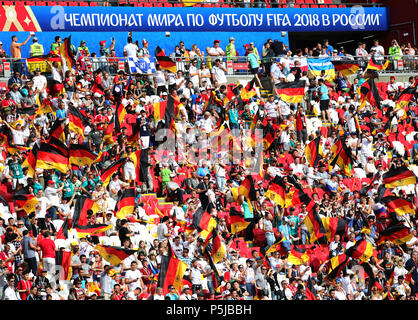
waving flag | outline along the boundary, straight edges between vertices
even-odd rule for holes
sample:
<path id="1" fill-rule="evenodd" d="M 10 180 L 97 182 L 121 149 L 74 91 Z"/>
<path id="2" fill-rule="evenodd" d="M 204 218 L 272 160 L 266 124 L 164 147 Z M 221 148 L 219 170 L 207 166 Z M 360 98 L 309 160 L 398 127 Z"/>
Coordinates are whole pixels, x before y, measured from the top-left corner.
<path id="1" fill-rule="evenodd" d="M 128 188 L 122 192 L 118 199 L 115 210 L 116 212 L 116 217 L 120 219 L 124 219 L 125 218 L 127 214 L 132 213 L 134 212 L 135 200 L 136 195 L 135 194 L 135 188 Z"/>
<path id="2" fill-rule="evenodd" d="M 395 212 L 400 216 L 407 213 L 414 215 L 415 214 L 415 210 L 413 204 L 409 201 L 403 198 L 395 196 L 387 196 L 382 198 L 382 202 L 393 212 Z"/>
<path id="3" fill-rule="evenodd" d="M 156 50 L 155 51 L 155 56 L 158 62 L 162 69 L 167 70 L 173 73 L 176 73 L 177 71 L 176 63 L 168 56 L 166 56 L 164 50 L 157 46 Z"/>
<path id="4" fill-rule="evenodd" d="M 373 70 L 377 70 L 381 71 L 386 69 L 387 68 L 389 64 L 389 60 L 387 60 L 383 63 L 380 63 L 375 59 L 374 54 L 370 59 L 367 66 L 367 69 Z"/>
<path id="5" fill-rule="evenodd" d="M 109 246 L 105 245 L 97 244 L 95 248 L 99 253 L 101 257 L 111 264 L 111 265 L 116 266 L 120 264 L 122 262 L 128 257 L 136 252 L 136 250 L 133 250 L 121 247 L 113 246 Z"/>
<path id="6" fill-rule="evenodd" d="M 305 150 L 305 156 L 307 160 L 310 167 L 316 166 L 323 155 L 321 141 L 321 136 L 319 136 L 313 140 L 306 145 Z"/>
<path id="7" fill-rule="evenodd" d="M 375 252 L 373 247 L 371 243 L 364 239 L 362 239 L 358 241 L 353 246 L 346 250 L 345 254 L 350 257 L 361 260 L 361 261 L 366 262 L 373 256 Z"/>
<path id="8" fill-rule="evenodd" d="M 387 240 L 388 240 L 395 244 L 396 245 L 400 245 L 409 241 L 413 236 L 410 232 L 408 227 L 407 227 L 402 224 L 398 224 L 389 227 L 379 233 L 380 237 L 377 242 L 376 244 L 379 245 L 383 243 Z"/>
<path id="9" fill-rule="evenodd" d="M 62 58 L 63 58 L 66 63 L 68 70 L 72 70 L 73 66 L 75 66 L 75 61 L 74 54 L 71 48 L 71 34 L 69 37 L 64 39 L 59 48 L 60 53 Z"/>
<path id="10" fill-rule="evenodd" d="M 129 57 L 127 58 L 129 70 L 131 74 L 152 74 L 156 71 L 154 62 L 151 62 L 149 58 L 147 57 Z"/>
<path id="11" fill-rule="evenodd" d="M 285 83 L 281 83 L 277 85 L 275 89 L 277 94 L 280 96 L 280 99 L 289 103 L 302 103 L 303 101 L 305 90 L 306 82 L 302 80 L 303 81 L 296 81 Z"/>
<path id="12" fill-rule="evenodd" d="M 356 73 L 359 69 L 359 65 L 357 62 L 353 61 L 348 61 L 334 60 L 332 62 L 336 71 L 338 71 L 345 76 L 348 76 Z"/>
<path id="13" fill-rule="evenodd" d="M 171 247 L 170 242 L 168 242 L 168 255 L 161 258 L 160 271 L 158 277 L 158 281 L 157 286 L 163 288 L 164 295 L 169 292 L 168 287 L 172 284 L 178 292 L 181 292 L 183 284 L 182 281 L 185 272 L 188 267 L 187 263 L 184 262 L 175 257 L 175 255 Z"/>
<path id="14" fill-rule="evenodd" d="M 409 170 L 407 166 L 403 166 L 401 167 L 395 168 L 392 166 L 389 171 L 384 174 L 383 175 L 383 184 L 384 184 L 386 188 L 393 188 L 417 183 L 417 179 L 413 171 Z"/>
<path id="15" fill-rule="evenodd" d="M 325 71 L 325 78 L 328 82 L 329 81 L 333 80 L 335 77 L 335 71 L 334 66 L 331 60 L 331 56 L 326 58 L 309 58 L 307 59 L 308 69 L 312 76 L 315 77 L 320 76 L 321 72 L 321 71 Z"/>

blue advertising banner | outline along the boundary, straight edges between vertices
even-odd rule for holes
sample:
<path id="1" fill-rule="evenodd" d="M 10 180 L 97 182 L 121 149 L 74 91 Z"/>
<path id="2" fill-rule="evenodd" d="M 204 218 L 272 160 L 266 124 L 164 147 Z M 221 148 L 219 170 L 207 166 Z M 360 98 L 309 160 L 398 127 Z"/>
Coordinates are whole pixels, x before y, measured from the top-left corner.
<path id="1" fill-rule="evenodd" d="M 159 32 L 173 31 L 184 32 L 216 32 L 220 31 L 237 32 L 276 32 L 280 31 L 299 32 L 383 31 L 388 30 L 389 22 L 388 9 L 381 7 L 366 7 L 356 6 L 348 8 L 314 8 L 300 9 L 288 8 L 284 9 L 204 8 L 163 8 L 111 7 L 27 7 L 23 8 L 2 6 L 0 10 L 8 14 L 2 16 L 10 17 L 11 21 L 0 22 L 3 26 L 3 31 L 13 31 L 11 30 L 4 30 L 4 26 L 12 26 L 18 22 L 23 31 L 34 31 L 107 32 L 126 31 Z M 20 23 L 21 19 L 26 23 Z"/>

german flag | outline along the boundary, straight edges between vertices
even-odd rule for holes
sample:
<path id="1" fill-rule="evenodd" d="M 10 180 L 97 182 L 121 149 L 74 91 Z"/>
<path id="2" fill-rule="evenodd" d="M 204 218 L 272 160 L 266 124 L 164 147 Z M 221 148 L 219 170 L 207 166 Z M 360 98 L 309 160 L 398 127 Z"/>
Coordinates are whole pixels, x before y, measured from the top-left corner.
<path id="1" fill-rule="evenodd" d="M 372 106 L 379 108 L 380 108 L 381 97 L 380 96 L 377 87 L 373 78 L 369 78 L 359 87 L 360 99 L 361 103 L 365 103 L 365 101 L 369 102 Z"/>
<path id="2" fill-rule="evenodd" d="M 246 229 L 250 223 L 250 222 L 245 221 L 245 220 L 242 214 L 238 211 L 236 207 L 231 206 L 230 213 L 230 214 L 231 233 L 234 234 Z"/>
<path id="3" fill-rule="evenodd" d="M 91 210 L 93 214 L 97 212 L 101 209 L 100 208 L 97 204 L 97 203 L 90 199 L 85 196 L 79 196 L 77 199 L 74 210 L 74 213 L 72 219 L 72 228 L 73 228 L 78 225 L 79 226 L 86 226 L 88 223 L 88 211 Z"/>
<path id="4" fill-rule="evenodd" d="M 164 119 L 165 109 L 166 111 L 167 105 L 167 100 L 162 100 L 164 101 L 157 102 L 153 104 L 153 109 L 154 119 L 155 123 L 159 121 L 160 120 Z"/>
<path id="5" fill-rule="evenodd" d="M 37 111 L 36 110 L 35 115 L 38 115 L 50 113 L 55 113 L 53 109 L 51 101 L 48 99 L 44 99 L 41 105 Z"/>
<path id="6" fill-rule="evenodd" d="M 292 187 L 286 195 L 285 204 L 286 209 L 287 207 L 296 206 L 302 203 L 309 203 L 312 199 L 302 190 Z"/>
<path id="7" fill-rule="evenodd" d="M 369 279 L 369 283 L 368 294 L 370 294 L 370 291 L 372 287 L 376 286 L 378 289 L 379 290 L 383 290 L 382 286 L 381 285 L 377 280 L 374 274 L 373 269 L 369 263 L 368 262 L 364 262 L 359 265 L 362 266 Z"/>
<path id="8" fill-rule="evenodd" d="M 322 217 L 321 220 L 325 230 L 325 234 L 327 238 L 328 241 L 333 241 L 336 234 L 338 234 L 342 237 L 346 231 L 347 229 L 347 222 L 346 220 L 342 218 L 332 217 Z"/>
<path id="9" fill-rule="evenodd" d="M 351 62 L 336 60 L 332 61 L 332 62 L 336 71 L 338 71 L 345 76 L 348 76 L 357 73 L 357 72 L 359 69 L 359 64 L 355 62 Z"/>
<path id="10" fill-rule="evenodd" d="M 71 34 L 69 37 L 64 39 L 59 48 L 60 54 L 66 63 L 68 70 L 72 70 L 73 66 L 75 66 L 75 61 L 73 52 L 71 48 Z"/>
<path id="11" fill-rule="evenodd" d="M 327 276 L 328 280 L 332 281 L 336 279 L 348 262 L 349 261 L 349 257 L 345 254 L 341 254 L 331 258 L 327 263 L 328 269 L 329 271 Z"/>
<path id="12" fill-rule="evenodd" d="M 27 194 L 17 194 L 13 196 L 16 205 L 21 208 L 28 214 L 29 214 L 36 211 L 36 207 L 39 202 L 37 198 L 33 195 Z"/>
<path id="13" fill-rule="evenodd" d="M 213 235 L 210 253 L 214 263 L 218 263 L 218 262 L 222 261 L 226 254 L 225 248 L 222 244 L 219 234 L 214 228 L 215 232 L 213 230 Z"/>
<path id="14" fill-rule="evenodd" d="M 305 152 L 305 156 L 307 160 L 310 167 L 316 166 L 323 156 L 323 154 L 321 142 L 321 136 L 318 136 L 306 145 Z"/>
<path id="15" fill-rule="evenodd" d="M 35 143 L 32 148 L 33 149 L 29 151 L 22 165 L 22 168 L 28 168 L 28 174 L 29 176 L 33 177 L 35 172 L 36 167 L 36 163 L 38 154 L 39 147 L 37 143 Z"/>
<path id="16" fill-rule="evenodd" d="M 94 247 L 99 253 L 101 257 L 111 264 L 111 265 L 116 266 L 123 262 L 125 259 L 136 252 L 136 250 L 133 250 L 121 247 L 114 246 L 110 246 L 98 244 Z"/>
<path id="17" fill-rule="evenodd" d="M 373 70 L 377 70 L 380 71 L 384 70 L 388 67 L 389 63 L 389 60 L 386 60 L 383 64 L 379 63 L 376 61 L 374 55 L 373 57 L 373 54 L 368 63 L 367 69 Z"/>
<path id="18" fill-rule="evenodd" d="M 71 262 L 72 252 L 61 249 L 61 250 L 55 252 L 55 262 L 56 266 L 60 266 L 60 268 L 56 268 L 56 270 L 59 270 L 59 280 L 71 280 L 72 273 L 71 266 L 70 268 Z"/>
<path id="19" fill-rule="evenodd" d="M 214 217 L 213 217 L 206 211 L 205 211 L 201 208 L 199 208 L 193 215 L 193 223 L 195 227 L 198 231 L 205 230 L 210 231 L 217 226 L 217 223 Z"/>
<path id="20" fill-rule="evenodd" d="M 407 106 L 414 96 L 416 92 L 417 88 L 414 86 L 410 86 L 402 91 L 399 95 L 396 100 L 396 106 L 394 110 L 395 112 L 403 107 Z"/>
<path id="21" fill-rule="evenodd" d="M 104 132 L 103 140 L 107 143 L 105 144 L 113 145 L 115 142 L 114 136 L 113 136 L 115 125 L 115 117 L 114 115 L 111 119 Z"/>
<path id="22" fill-rule="evenodd" d="M 48 54 L 49 55 L 44 55 L 34 56 L 26 59 L 27 66 L 28 70 L 28 72 L 35 72 L 37 68 L 40 68 L 41 72 L 51 72 L 51 69 L 47 62 L 48 61 L 52 63 L 54 62 L 58 62 L 60 69 L 61 61 L 61 60 L 59 56 L 52 56 Z"/>
<path id="23" fill-rule="evenodd" d="M 120 132 L 121 128 L 121 126 L 127 114 L 127 112 L 123 104 L 121 103 L 119 103 L 116 108 L 115 113 L 115 123 L 114 127 L 116 131 L 116 132 Z"/>
<path id="24" fill-rule="evenodd" d="M 44 169 L 55 169 L 61 172 L 65 173 L 67 172 L 69 163 L 68 154 L 64 154 L 62 150 L 60 150 L 56 147 L 50 144 L 45 143 L 41 143 L 41 144 L 37 153 L 36 167 Z"/>
<path id="25" fill-rule="evenodd" d="M 155 56 L 158 62 L 162 69 L 170 71 L 172 73 L 176 73 L 177 71 L 176 63 L 168 56 L 166 56 L 164 50 L 157 46 L 155 52 Z"/>
<path id="26" fill-rule="evenodd" d="M 377 246 L 383 243 L 387 240 L 391 241 L 394 244 L 399 246 L 400 245 L 409 241 L 413 236 L 410 232 L 408 227 L 407 227 L 402 224 L 395 224 L 397 225 L 390 226 L 384 230 L 379 233 L 380 237 L 377 242 Z"/>
<path id="27" fill-rule="evenodd" d="M 407 213 L 414 215 L 415 214 L 415 210 L 413 204 L 409 201 L 403 198 L 395 196 L 387 196 L 382 198 L 382 202 L 393 212 L 395 212 L 400 216 Z"/>
<path id="28" fill-rule="evenodd" d="M 274 141 L 276 137 L 276 135 L 273 136 L 269 131 L 263 138 L 263 145 L 265 150 L 267 150 L 269 149 L 271 145 Z"/>
<path id="29" fill-rule="evenodd" d="M 108 185 L 113 174 L 117 172 L 124 163 L 125 159 L 124 158 L 120 158 L 120 159 L 116 161 L 112 164 L 109 166 L 102 172 L 100 177 L 103 183 L 104 188 L 105 187 Z"/>
<path id="30" fill-rule="evenodd" d="M 307 228 L 310 235 L 310 242 L 311 244 L 325 236 L 327 232 L 326 231 L 320 216 L 319 217 L 319 213 L 315 210 L 311 210 L 308 214 L 304 219 L 303 222 Z"/>
<path id="31" fill-rule="evenodd" d="M 285 186 L 278 182 L 276 178 L 277 176 L 275 178 L 269 186 L 268 190 L 266 191 L 265 196 L 269 199 L 273 201 L 281 207 L 283 208 L 285 205 L 286 195 Z"/>
<path id="32" fill-rule="evenodd" d="M 122 192 L 117 201 L 115 209 L 116 215 L 116 217 L 120 219 L 124 219 L 127 214 L 132 213 L 133 213 L 135 205 L 135 201 L 136 197 L 135 192 L 135 188 L 127 188 Z"/>
<path id="33" fill-rule="evenodd" d="M 291 251 L 290 251 L 288 256 L 287 259 L 288 262 L 293 264 L 294 265 L 300 265 L 308 261 L 309 261 L 310 257 L 309 256 L 306 252 L 306 249 L 304 248 L 298 248 L 294 246 L 292 246 Z"/>
<path id="34" fill-rule="evenodd" d="M 19 146 L 12 144 L 7 143 L 7 141 L 6 140 L 7 151 L 12 155 L 19 152 L 24 153 L 30 150 L 32 148 L 28 147 L 25 147 Z"/>
<path id="35" fill-rule="evenodd" d="M 289 103 L 302 103 L 304 98 L 306 81 L 293 81 L 295 82 L 283 83 L 277 84 L 275 89 L 277 94 L 278 95 L 279 95 L 281 99 L 282 100 Z"/>
<path id="36" fill-rule="evenodd" d="M 65 240 L 68 239 L 68 234 L 69 228 L 68 221 L 67 217 L 64 221 L 64 222 L 58 231 L 56 237 L 57 239 L 61 239 Z"/>
<path id="37" fill-rule="evenodd" d="M 311 277 L 310 275 L 307 281 L 306 280 L 305 292 L 308 300 L 317 300 L 315 295 L 313 293 L 314 289 Z"/>
<path id="38" fill-rule="evenodd" d="M 163 288 L 163 294 L 165 295 L 169 292 L 168 287 L 172 285 L 174 286 L 177 292 L 181 292 L 182 288 L 182 280 L 185 272 L 188 267 L 187 263 L 184 262 L 176 258 L 173 252 L 169 241 L 168 244 L 168 256 L 162 256 L 161 260 L 160 269 L 157 286 Z"/>
<path id="39" fill-rule="evenodd" d="M 372 244 L 365 239 L 364 238 L 359 240 L 354 244 L 354 245 L 345 251 L 345 254 L 350 257 L 356 259 L 366 262 L 374 255 L 374 249 Z"/>
<path id="40" fill-rule="evenodd" d="M 133 162 L 135 167 L 136 179 L 137 182 L 140 183 L 141 165 L 141 155 L 143 150 L 139 149 L 138 149 L 130 155 L 130 159 L 131 158 Z M 145 155 L 145 150 L 144 153 Z"/>
<path id="41" fill-rule="evenodd" d="M 243 101 L 249 100 L 257 94 L 256 90 L 253 86 L 255 81 L 253 78 L 253 80 L 249 81 L 245 87 L 240 91 L 240 96 Z"/>
<path id="42" fill-rule="evenodd" d="M 77 232 L 79 238 L 82 238 L 91 235 L 102 233 L 112 228 L 112 224 L 107 225 L 105 224 L 87 224 L 89 225 L 81 226 L 77 225 L 73 227 Z"/>
<path id="43" fill-rule="evenodd" d="M 346 145 L 344 141 L 340 139 L 337 143 L 338 147 L 340 147 L 336 154 L 329 163 L 330 169 L 334 167 L 337 164 L 339 168 L 346 176 L 351 177 L 352 175 L 352 164 L 353 162 L 351 154 L 351 148 Z"/>
<path id="44" fill-rule="evenodd" d="M 204 254 L 208 257 L 208 261 L 210 266 L 213 271 L 213 273 L 211 274 L 214 287 L 214 290 L 217 292 L 221 291 L 220 290 L 222 280 L 218 270 L 216 267 L 211 255 L 210 254 L 207 249 L 205 251 L 204 249 Z"/>
<path id="45" fill-rule="evenodd" d="M 281 238 L 281 239 L 277 241 L 269 247 L 267 251 L 266 251 L 264 255 L 266 256 L 271 253 L 273 253 L 277 251 L 280 251 L 281 255 L 285 255 L 286 251 L 285 250 L 281 245 L 281 241 L 282 243 L 284 240 L 284 238 Z"/>
<path id="46" fill-rule="evenodd" d="M 69 149 L 67 145 L 63 142 L 55 137 L 50 137 L 48 144 L 53 147 L 60 151 L 62 154 L 68 158 L 69 156 Z"/>
<path id="47" fill-rule="evenodd" d="M 383 180 L 383 184 L 384 184 L 386 188 L 393 188 L 417 183 L 417 179 L 414 173 L 410 170 L 409 170 L 407 166 L 403 166 L 395 168 L 394 169 L 393 166 L 382 176 Z"/>
<path id="48" fill-rule="evenodd" d="M 69 128 L 72 131 L 79 134 L 83 137 L 84 137 L 84 131 L 87 124 L 85 120 L 85 116 L 76 108 L 72 106 L 68 107 Z"/>
<path id="49" fill-rule="evenodd" d="M 64 131 L 65 119 L 56 119 L 50 129 L 49 133 L 50 139 L 53 137 L 63 142 L 65 141 L 65 135 Z"/>
<path id="50" fill-rule="evenodd" d="M 97 156 L 93 153 L 91 151 L 86 145 L 78 144 L 70 144 L 69 149 L 69 160 L 70 164 L 74 164 L 80 167 L 87 165 L 88 166 L 92 164 L 95 160 Z"/>

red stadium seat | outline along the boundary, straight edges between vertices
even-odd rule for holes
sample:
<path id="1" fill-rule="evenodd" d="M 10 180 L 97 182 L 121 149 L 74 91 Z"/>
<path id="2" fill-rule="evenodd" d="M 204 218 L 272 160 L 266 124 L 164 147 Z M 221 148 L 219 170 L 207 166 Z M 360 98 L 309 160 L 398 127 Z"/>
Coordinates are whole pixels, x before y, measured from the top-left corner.
<path id="1" fill-rule="evenodd" d="M 2 3 L 1 1 L 2 5 L 9 6 L 13 6 L 14 4 L 14 2 L 12 1 L 2 1 Z"/>
<path id="2" fill-rule="evenodd" d="M 70 6 L 78 6 L 78 2 L 76 1 L 69 1 L 68 4 Z"/>
<path id="3" fill-rule="evenodd" d="M 54 1 L 47 1 L 47 6 L 54 6 L 58 4 Z"/>
<path id="4" fill-rule="evenodd" d="M 89 3 L 88 2 L 80 1 L 79 4 L 79 6 L 89 6 Z"/>
<path id="5" fill-rule="evenodd" d="M 66 1 L 59 1 L 58 4 L 60 6 L 68 6 L 68 2 Z"/>
<path id="6" fill-rule="evenodd" d="M 90 6 L 94 6 L 94 7 L 98 6 L 98 3 L 96 2 L 90 2 Z"/>
<path id="7" fill-rule="evenodd" d="M 47 6 L 46 1 L 37 1 L 36 4 L 38 6 L 46 6 L 46 4 Z"/>
<path id="8" fill-rule="evenodd" d="M 35 6 L 36 4 L 36 2 L 34 1 L 25 1 L 25 5 L 30 6 Z"/>

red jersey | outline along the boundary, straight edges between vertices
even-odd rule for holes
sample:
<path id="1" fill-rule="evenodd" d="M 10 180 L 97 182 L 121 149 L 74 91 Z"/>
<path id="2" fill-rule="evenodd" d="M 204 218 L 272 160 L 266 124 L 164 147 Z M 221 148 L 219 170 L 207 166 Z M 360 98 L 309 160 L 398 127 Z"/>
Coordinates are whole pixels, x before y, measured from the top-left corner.
<path id="1" fill-rule="evenodd" d="M 95 116 L 94 122 L 96 122 L 96 123 L 105 121 L 105 123 L 107 119 L 106 116 L 102 115 L 103 114 L 99 114 Z M 101 124 L 97 124 L 97 129 L 102 130 L 104 129 L 104 125 L 102 122 Z"/>
<path id="2" fill-rule="evenodd" d="M 17 287 L 18 290 L 28 290 L 31 288 L 32 284 L 32 282 L 31 281 L 22 279 L 18 282 Z M 22 292 L 18 293 L 20 294 L 22 300 L 26 300 L 29 294 L 28 292 Z"/>
<path id="3" fill-rule="evenodd" d="M 13 259 L 7 262 L 5 262 L 5 264 L 9 271 L 12 273 L 14 272 L 13 267 Z M 0 260 L 4 260 L 5 261 L 10 258 L 5 252 L 0 252 Z"/>
<path id="4" fill-rule="evenodd" d="M 49 238 L 44 238 L 39 244 L 42 254 L 42 258 L 55 258 L 55 249 L 56 249 L 54 241 Z"/>

